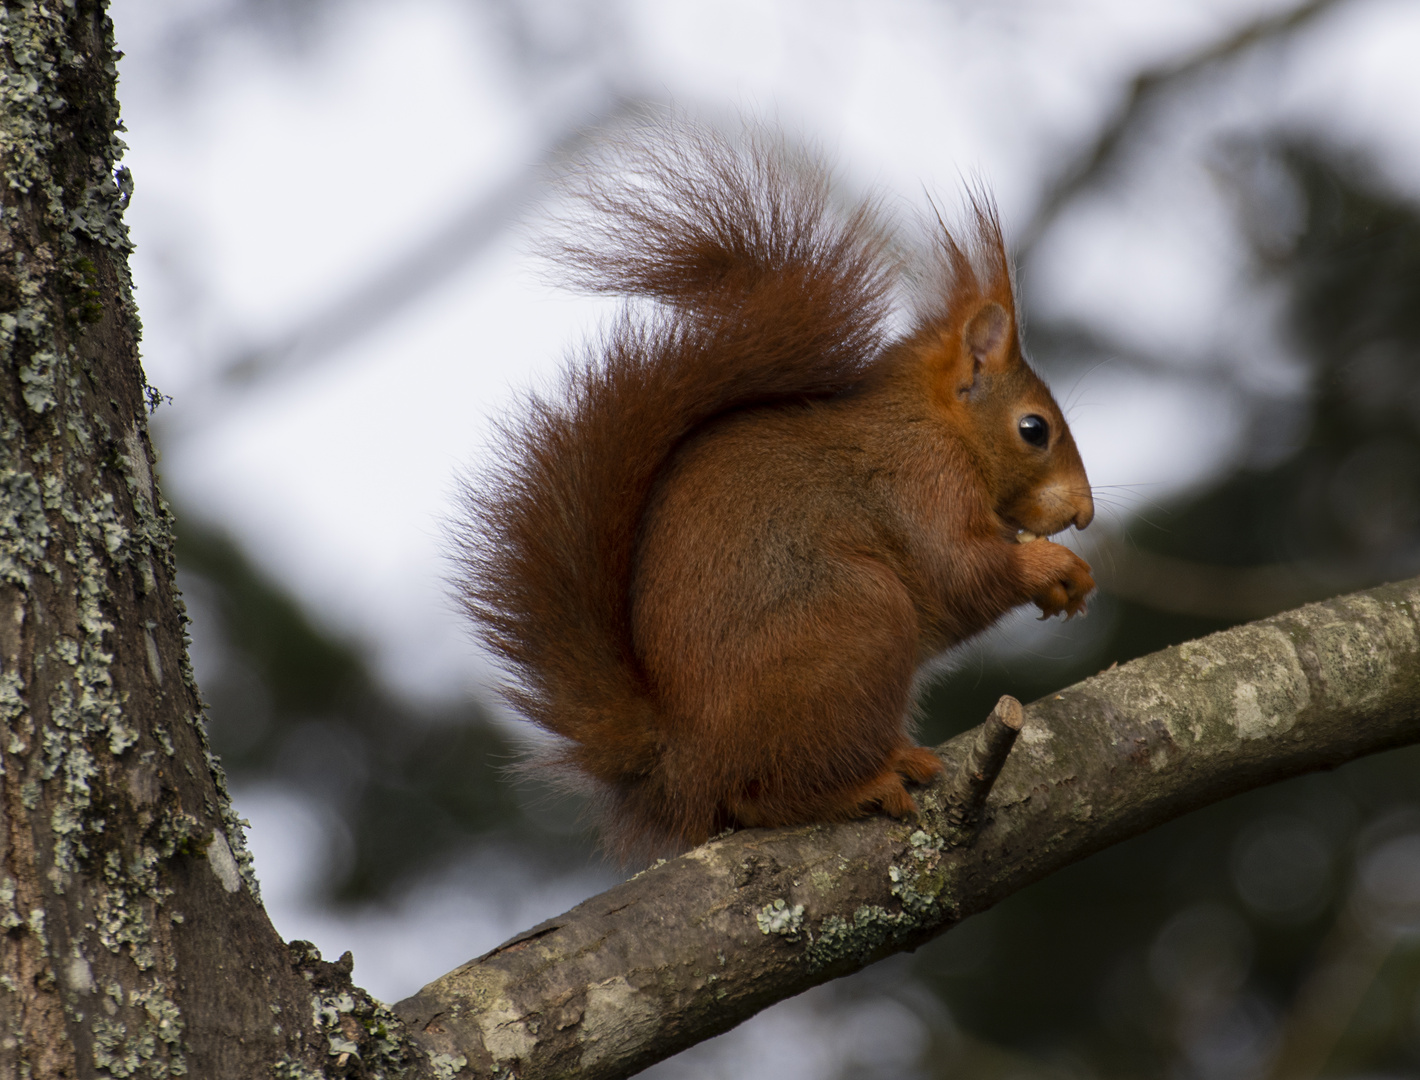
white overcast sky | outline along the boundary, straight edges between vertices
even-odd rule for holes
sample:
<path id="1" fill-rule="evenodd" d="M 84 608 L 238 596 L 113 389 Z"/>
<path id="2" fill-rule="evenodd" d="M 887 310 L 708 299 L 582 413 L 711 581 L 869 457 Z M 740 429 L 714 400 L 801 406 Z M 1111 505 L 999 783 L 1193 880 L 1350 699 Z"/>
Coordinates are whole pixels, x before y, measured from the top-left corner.
<path id="1" fill-rule="evenodd" d="M 523 388 L 549 385 L 569 348 L 607 311 L 604 304 L 557 293 L 540 284 L 526 255 L 528 228 L 510 226 L 445 281 L 375 330 L 317 363 L 234 391 L 213 382 L 225 359 L 285 335 L 536 160 L 553 131 L 590 110 L 608 86 L 716 119 L 750 112 L 819 141 L 857 187 L 881 187 L 918 206 L 924 187 L 951 198 L 963 178 L 983 177 L 997 195 L 1008 230 L 1028 219 L 1047 177 L 1096 132 L 1140 67 L 1179 57 L 1278 4 L 1262 0 L 948 0 L 530 3 L 548 52 L 590 36 L 596 58 L 520 77 L 490 22 L 495 5 L 435 0 L 340 3 L 301 47 L 246 27 L 222 1 L 115 0 L 122 100 L 136 190 L 128 216 L 138 248 L 133 259 L 149 380 L 174 400 L 159 413 L 165 490 L 230 530 L 326 622 L 364 643 L 391 684 L 434 698 L 475 690 L 483 669 L 445 598 L 440 536 L 456 470 L 477 461 L 490 424 Z M 1245 357 L 1245 383 L 1295 391 L 1296 367 L 1267 333 L 1267 299 L 1250 286 L 1217 165 L 1220 139 L 1277 125 L 1317 131 L 1375 157 L 1397 189 L 1420 193 L 1420 3 L 1356 0 L 1304 30 L 1283 50 L 1261 49 L 1154 122 L 1149 154 L 1117 196 L 1080 200 L 1045 239 L 1026 287 L 1045 313 L 1090 321 L 1122 344 L 1166 358 L 1181 371 L 1220 355 Z M 1141 376 L 1105 358 L 1084 384 L 1059 387 L 1094 483 L 1130 485 L 1147 502 L 1180 489 L 1229 460 L 1246 419 L 1233 396 L 1193 377 Z M 449 965 L 387 936 L 391 966 L 363 973 L 377 993 L 402 995 Z M 527 921 L 521 908 L 477 921 L 483 948 Z M 542 902 L 554 913 L 568 899 L 553 887 Z M 320 928 L 286 923 L 283 932 L 318 937 Z"/>

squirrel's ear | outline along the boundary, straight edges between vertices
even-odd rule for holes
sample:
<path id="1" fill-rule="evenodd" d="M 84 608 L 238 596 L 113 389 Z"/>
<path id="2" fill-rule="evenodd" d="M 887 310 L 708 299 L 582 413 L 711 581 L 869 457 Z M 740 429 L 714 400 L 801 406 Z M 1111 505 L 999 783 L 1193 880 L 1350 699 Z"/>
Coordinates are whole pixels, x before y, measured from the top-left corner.
<path id="1" fill-rule="evenodd" d="M 995 302 L 988 302 L 979 309 L 966 324 L 963 333 L 963 343 L 973 359 L 975 369 L 992 369 L 1002 366 L 1008 358 L 1011 321 L 1005 309 Z"/>
<path id="2" fill-rule="evenodd" d="M 983 371 L 990 372 L 1006 368 L 1011 356 L 1011 318 L 1000 304 L 988 301 L 981 306 L 966 323 L 962 331 L 962 345 L 957 394 L 964 399 L 973 396 L 980 384 L 980 377 Z"/>

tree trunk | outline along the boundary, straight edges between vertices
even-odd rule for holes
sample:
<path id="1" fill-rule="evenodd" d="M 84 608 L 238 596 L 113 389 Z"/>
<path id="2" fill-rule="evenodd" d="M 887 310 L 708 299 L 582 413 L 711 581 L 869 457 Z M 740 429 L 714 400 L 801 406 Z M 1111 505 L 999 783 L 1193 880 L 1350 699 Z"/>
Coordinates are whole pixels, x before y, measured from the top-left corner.
<path id="1" fill-rule="evenodd" d="M 0 220 L 0 345 L 5 359 L 0 409 L 0 881 L 0 1077 L 265 1077 L 284 1061 L 291 1077 L 340 1061 L 340 1074 L 361 1075 L 352 1040 L 380 1022 L 369 1001 L 348 991 L 348 966 L 321 964 L 311 949 L 283 945 L 260 904 L 240 829 L 204 734 L 201 703 L 186 656 L 184 609 L 175 587 L 170 516 L 155 487 L 145 411 L 157 402 L 138 365 L 139 329 L 126 259 L 130 246 L 121 215 L 132 186 L 121 153 L 111 24 L 99 2 L 48 0 L 0 8 L 3 57 L 3 216 Z"/>

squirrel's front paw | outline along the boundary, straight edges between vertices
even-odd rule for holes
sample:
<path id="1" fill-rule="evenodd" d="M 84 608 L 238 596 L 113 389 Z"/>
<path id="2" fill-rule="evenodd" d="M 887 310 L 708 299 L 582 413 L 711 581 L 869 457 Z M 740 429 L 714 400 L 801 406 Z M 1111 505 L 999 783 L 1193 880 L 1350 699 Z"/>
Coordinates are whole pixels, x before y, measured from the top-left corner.
<path id="1" fill-rule="evenodd" d="M 1062 612 L 1069 618 L 1084 611 L 1086 599 L 1095 586 L 1089 565 L 1075 553 L 1058 544 L 1042 539 L 1019 545 L 1019 551 L 1024 571 L 1024 579 L 1030 600 L 1042 610 L 1042 619 Z"/>

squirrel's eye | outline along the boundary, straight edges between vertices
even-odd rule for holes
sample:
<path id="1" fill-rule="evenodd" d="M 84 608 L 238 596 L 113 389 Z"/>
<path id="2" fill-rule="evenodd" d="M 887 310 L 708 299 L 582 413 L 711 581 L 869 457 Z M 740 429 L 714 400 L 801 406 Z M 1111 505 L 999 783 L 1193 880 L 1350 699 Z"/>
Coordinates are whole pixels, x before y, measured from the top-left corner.
<path id="1" fill-rule="evenodd" d="M 1031 414 L 1020 419 L 1018 426 L 1019 433 L 1025 441 L 1036 447 L 1043 447 L 1048 443 L 1050 431 L 1048 422 L 1039 415 Z"/>

